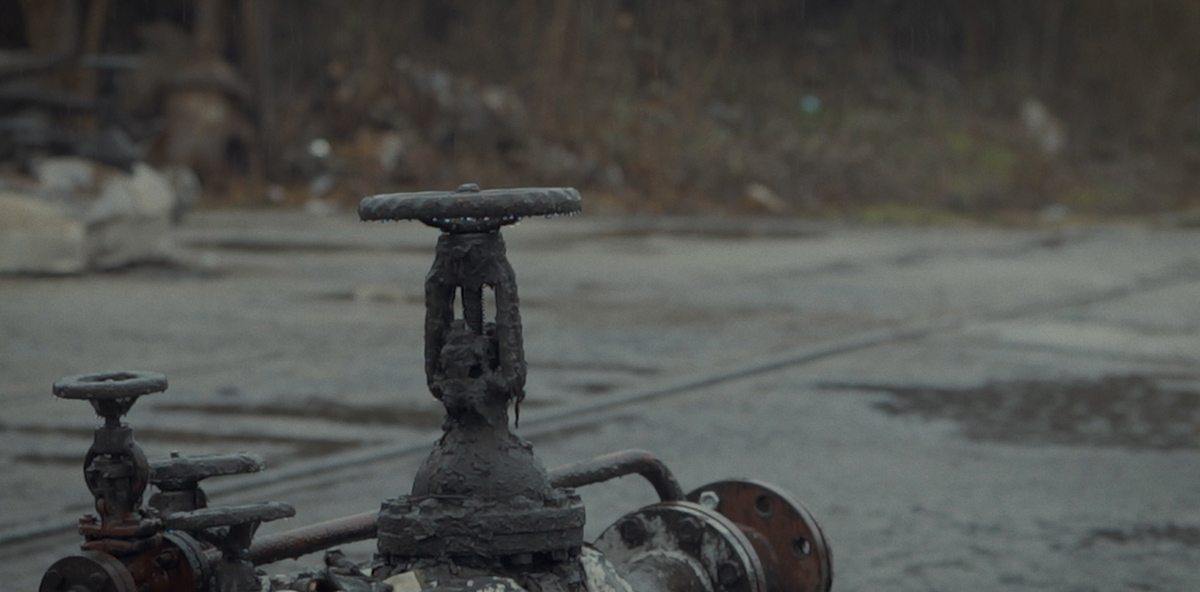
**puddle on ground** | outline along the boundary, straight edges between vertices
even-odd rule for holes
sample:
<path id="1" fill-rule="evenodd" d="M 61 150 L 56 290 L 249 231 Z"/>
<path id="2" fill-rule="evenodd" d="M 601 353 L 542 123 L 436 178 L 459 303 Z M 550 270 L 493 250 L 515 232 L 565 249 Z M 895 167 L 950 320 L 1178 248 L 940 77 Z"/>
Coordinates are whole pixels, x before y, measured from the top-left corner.
<path id="1" fill-rule="evenodd" d="M 612 383 L 599 381 L 591 381 L 587 382 L 577 382 L 564 385 L 564 389 L 581 392 L 582 394 L 594 396 L 607 394 L 617 388 L 617 385 Z"/>
<path id="2" fill-rule="evenodd" d="M 1171 542 L 1192 548 L 1200 548 L 1200 527 L 1171 524 L 1156 525 L 1152 524 L 1144 524 L 1128 528 L 1094 529 L 1081 539 L 1078 548 L 1088 548 L 1100 542 L 1107 542 L 1120 544 L 1133 543 L 1162 542 Z"/>
<path id="3" fill-rule="evenodd" d="M 913 415 L 929 419 L 950 419 L 959 422 L 965 436 L 972 439 L 1019 443 L 1122 447 L 1133 449 L 1195 449 L 1200 442 L 1200 385 L 1193 377 L 1175 378 L 1126 375 L 1089 380 L 1043 381 L 994 381 L 979 387 L 958 389 L 916 386 L 849 384 L 823 384 L 823 388 L 865 390 L 889 393 L 892 397 L 874 405 L 888 414 L 900 416 Z"/>

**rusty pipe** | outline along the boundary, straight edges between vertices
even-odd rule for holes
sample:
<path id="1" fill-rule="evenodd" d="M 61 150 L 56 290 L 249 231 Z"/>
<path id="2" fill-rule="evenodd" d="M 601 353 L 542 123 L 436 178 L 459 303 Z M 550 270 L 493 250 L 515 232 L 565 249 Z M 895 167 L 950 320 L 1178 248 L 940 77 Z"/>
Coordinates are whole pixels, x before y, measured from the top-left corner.
<path id="1" fill-rule="evenodd" d="M 249 559 L 256 565 L 268 564 L 285 559 L 292 559 L 341 544 L 370 539 L 376 536 L 378 511 L 369 511 L 362 513 L 318 523 L 309 526 L 262 537 L 253 542 L 249 549 Z"/>

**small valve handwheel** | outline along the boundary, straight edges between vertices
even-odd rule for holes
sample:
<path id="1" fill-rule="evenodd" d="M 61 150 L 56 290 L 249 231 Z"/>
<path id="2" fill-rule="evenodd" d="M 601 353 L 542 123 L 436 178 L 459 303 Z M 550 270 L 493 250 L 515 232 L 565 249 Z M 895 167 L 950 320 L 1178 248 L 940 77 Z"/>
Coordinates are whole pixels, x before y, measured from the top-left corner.
<path id="1" fill-rule="evenodd" d="M 688 494 L 686 498 L 718 512 L 739 526 L 753 544 L 767 571 L 769 589 L 773 592 L 827 592 L 832 586 L 833 572 L 831 551 L 817 522 L 801 503 L 783 489 L 760 482 L 748 480 L 724 480 L 700 487 Z"/>
<path id="2" fill-rule="evenodd" d="M 64 377 L 53 384 L 53 394 L 61 398 L 80 400 L 106 400 L 133 397 L 166 391 L 168 385 L 166 376 L 160 373 L 140 371 L 113 371 Z"/>
<path id="3" fill-rule="evenodd" d="M 490 232 L 527 216 L 552 216 L 578 213 L 581 208 L 581 196 L 574 188 L 529 188 L 482 190 L 476 184 L 463 184 L 453 192 L 439 191 L 377 195 L 363 199 L 359 206 L 360 219 L 365 221 L 384 220 L 417 220 L 447 232 L 460 233 Z"/>
<path id="4" fill-rule="evenodd" d="M 91 519 L 80 523 L 80 532 L 90 538 L 84 549 L 109 551 L 120 545 L 136 545 L 141 543 L 114 540 L 146 537 L 159 527 L 158 521 L 142 512 L 141 502 L 150 474 L 150 467 L 143 451 L 134 438 L 133 429 L 119 421 L 142 395 L 165 391 L 168 385 L 166 376 L 160 373 L 139 371 L 110 371 L 64 377 L 53 384 L 53 394 L 61 398 L 87 401 L 105 422 L 94 430 L 93 442 L 84 459 L 84 479 L 95 500 L 99 520 Z"/>

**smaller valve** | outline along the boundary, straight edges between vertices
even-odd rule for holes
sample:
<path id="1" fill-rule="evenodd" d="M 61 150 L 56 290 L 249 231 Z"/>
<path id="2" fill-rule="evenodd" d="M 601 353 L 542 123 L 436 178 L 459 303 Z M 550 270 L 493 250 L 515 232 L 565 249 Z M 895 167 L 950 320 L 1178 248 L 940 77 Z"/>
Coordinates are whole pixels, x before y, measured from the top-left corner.
<path id="1" fill-rule="evenodd" d="M 65 377 L 54 384 L 52 393 L 63 399 L 87 400 L 102 418 L 84 462 L 85 482 L 95 498 L 96 515 L 87 515 L 80 519 L 80 532 L 86 539 L 81 553 L 61 559 L 49 568 L 39 589 L 43 592 L 179 592 L 247 592 L 261 589 L 250 553 L 252 539 L 261 523 L 295 515 L 292 506 L 276 502 L 239 506 L 210 508 L 198 482 L 211 477 L 259 472 L 264 468 L 261 457 L 245 453 L 183 457 L 176 454 L 151 464 L 134 438 L 132 428 L 121 421 L 140 396 L 166 391 L 167 377 L 154 372 L 115 371 Z M 142 497 L 150 483 L 160 491 L 152 496 L 148 508 L 142 505 Z"/>
<path id="2" fill-rule="evenodd" d="M 86 516 L 80 521 L 80 531 L 88 540 L 83 549 L 109 552 L 118 555 L 137 552 L 154 543 L 148 539 L 159 530 L 160 522 L 142 510 L 141 503 L 150 475 L 150 467 L 144 452 L 134 439 L 132 428 L 119 421 L 141 396 L 166 391 L 168 379 L 161 373 L 133 371 L 118 371 L 69 376 L 53 384 L 53 393 L 60 398 L 88 401 L 105 422 L 95 429 L 93 442 L 84 461 L 85 481 L 94 498 L 98 517 Z"/>

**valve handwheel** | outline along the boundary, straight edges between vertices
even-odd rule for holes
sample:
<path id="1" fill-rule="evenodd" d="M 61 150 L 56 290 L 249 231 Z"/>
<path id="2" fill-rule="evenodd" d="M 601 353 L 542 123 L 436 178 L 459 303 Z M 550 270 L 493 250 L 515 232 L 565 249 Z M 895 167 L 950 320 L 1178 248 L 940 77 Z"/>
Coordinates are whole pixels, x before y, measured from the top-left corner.
<path id="1" fill-rule="evenodd" d="M 528 216 L 552 216 L 578 213 L 581 209 L 581 197 L 577 190 L 570 188 L 529 188 L 482 190 L 475 184 L 464 184 L 452 192 L 436 191 L 379 195 L 363 199 L 359 206 L 360 219 L 365 221 L 388 220 L 417 220 L 450 233 L 479 233 L 490 232 Z"/>
<path id="2" fill-rule="evenodd" d="M 70 376 L 65 377 L 54 383 L 53 394 L 59 398 L 89 401 L 99 415 L 105 418 L 108 426 L 113 427 L 119 424 L 119 418 L 128 412 L 139 396 L 166 391 L 168 386 L 167 377 L 162 373 L 142 371 L 111 371 Z"/>
<path id="3" fill-rule="evenodd" d="M 110 371 L 64 377 L 53 384 L 53 393 L 60 398 L 83 400 L 101 400 L 139 396 L 165 391 L 168 385 L 166 376 L 160 373 L 141 371 Z"/>

